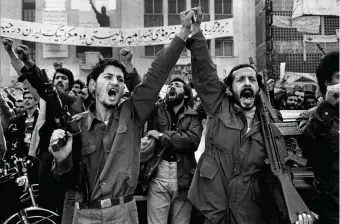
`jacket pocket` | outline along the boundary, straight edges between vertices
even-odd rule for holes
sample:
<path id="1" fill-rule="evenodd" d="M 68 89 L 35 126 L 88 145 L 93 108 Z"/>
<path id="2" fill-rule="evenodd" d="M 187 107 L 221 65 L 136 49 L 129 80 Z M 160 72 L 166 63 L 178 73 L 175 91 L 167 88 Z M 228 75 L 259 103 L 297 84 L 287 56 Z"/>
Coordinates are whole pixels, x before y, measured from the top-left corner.
<path id="1" fill-rule="evenodd" d="M 82 155 L 85 155 L 83 156 L 91 154 L 96 150 L 96 146 L 94 144 L 92 145 L 84 146 L 82 149 Z"/>
<path id="2" fill-rule="evenodd" d="M 219 168 L 214 160 L 213 154 L 205 152 L 202 164 L 200 171 L 200 176 L 203 177 L 210 179 L 213 179 L 215 176 Z"/>
<path id="3" fill-rule="evenodd" d="M 127 131 L 127 127 L 126 124 L 119 124 L 119 125 L 117 129 L 117 134 L 121 134 L 126 132 Z"/>

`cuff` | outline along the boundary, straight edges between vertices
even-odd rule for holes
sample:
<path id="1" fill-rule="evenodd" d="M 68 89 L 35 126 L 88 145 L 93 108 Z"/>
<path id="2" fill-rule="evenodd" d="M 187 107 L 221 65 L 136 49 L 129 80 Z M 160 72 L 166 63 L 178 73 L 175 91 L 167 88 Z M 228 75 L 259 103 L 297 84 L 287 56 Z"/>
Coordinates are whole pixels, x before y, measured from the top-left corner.
<path id="1" fill-rule="evenodd" d="M 72 169 L 73 164 L 72 153 L 70 153 L 70 155 L 64 160 L 60 162 L 59 162 L 56 160 L 55 159 L 56 167 L 57 169 L 59 174 L 62 174 L 68 172 Z"/>

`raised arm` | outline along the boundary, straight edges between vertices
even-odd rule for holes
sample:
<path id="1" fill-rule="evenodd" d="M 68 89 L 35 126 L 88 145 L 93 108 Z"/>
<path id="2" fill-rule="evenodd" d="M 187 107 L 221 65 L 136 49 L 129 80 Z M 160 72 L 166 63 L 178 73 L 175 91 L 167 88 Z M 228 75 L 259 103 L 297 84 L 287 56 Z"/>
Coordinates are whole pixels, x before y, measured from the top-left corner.
<path id="1" fill-rule="evenodd" d="M 191 52 L 191 58 L 193 79 L 193 83 L 196 90 L 202 102 L 207 114 L 211 115 L 215 113 L 222 100 L 224 96 L 225 88 L 222 82 L 218 79 L 216 68 L 211 57 L 207 44 L 206 40 L 200 28 L 200 24 L 202 20 L 203 16 L 202 10 L 199 6 L 197 9 L 196 23 L 193 24 L 193 36 L 187 40 L 187 47 Z"/>
<path id="2" fill-rule="evenodd" d="M 97 14 L 100 14 L 97 10 L 93 4 L 92 0 L 89 0 L 90 3 L 92 8 L 97 16 Z"/>
<path id="3" fill-rule="evenodd" d="M 132 62 L 133 52 L 131 48 L 124 48 L 120 50 L 120 59 L 121 61 L 125 66 L 129 76 L 125 77 L 125 83 L 130 93 L 132 93 L 135 87 L 141 83 L 141 79 L 136 69 L 133 65 Z"/>
<path id="4" fill-rule="evenodd" d="M 194 14 L 192 11 L 181 12 L 181 17 L 182 27 L 180 31 L 175 38 L 171 41 L 169 45 L 159 52 L 154 60 L 151 65 L 142 83 L 135 88 L 131 97 L 130 100 L 133 106 L 136 117 L 139 121 L 142 125 L 146 120 L 154 107 L 157 100 L 157 97 L 162 87 L 165 83 L 170 72 L 173 67 L 177 62 L 185 46 L 185 42 L 190 33 L 191 19 Z"/>
<path id="5" fill-rule="evenodd" d="M 11 63 L 13 67 L 17 73 L 19 77 L 19 80 L 22 75 L 21 70 L 24 66 L 24 64 L 15 54 L 12 47 L 13 45 L 13 40 L 9 38 L 4 38 L 3 40 L 3 44 L 4 48 L 7 52 L 11 60 Z M 27 79 L 25 79 L 22 81 L 25 87 L 31 92 L 33 96 L 37 99 L 39 98 L 37 90 L 31 86 Z"/>

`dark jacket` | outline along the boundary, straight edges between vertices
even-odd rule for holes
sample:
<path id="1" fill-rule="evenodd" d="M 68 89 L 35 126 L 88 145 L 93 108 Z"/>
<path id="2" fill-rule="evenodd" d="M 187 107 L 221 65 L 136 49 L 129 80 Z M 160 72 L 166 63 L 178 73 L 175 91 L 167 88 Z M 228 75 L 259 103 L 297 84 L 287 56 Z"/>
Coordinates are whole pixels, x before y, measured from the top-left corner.
<path id="1" fill-rule="evenodd" d="M 269 166 L 265 162 L 266 155 L 257 114 L 249 131 L 247 133 L 247 121 L 243 111 L 234 106 L 233 101 L 225 95 L 225 87 L 218 77 L 203 34 L 199 32 L 187 41 L 187 47 L 191 52 L 191 57 L 193 76 L 193 83 L 207 113 L 209 118 L 206 129 L 205 144 L 205 150 L 200 159 L 188 194 L 189 201 L 208 219 L 213 223 L 249 224 L 250 223 L 268 223 L 271 218 L 277 219 L 272 211 L 266 209 L 274 209 L 271 198 L 262 184 L 263 177 Z M 268 217 L 272 215 L 275 217 Z"/>
<path id="2" fill-rule="evenodd" d="M 137 184 L 139 171 L 141 132 L 141 128 L 151 113 L 157 99 L 158 94 L 165 82 L 172 68 L 176 63 L 185 45 L 185 44 L 179 37 L 175 37 L 168 46 L 158 53 L 148 72 L 145 76 L 147 77 L 142 83 L 135 88 L 130 98 L 126 100 L 117 107 L 112 116 L 114 121 L 106 127 L 114 134 L 108 136 L 112 139 L 112 143 L 109 147 L 109 152 L 104 166 L 95 184 L 93 192 L 91 192 L 91 200 L 94 201 L 105 198 L 116 198 L 133 194 Z M 82 159 L 97 150 L 95 144 L 97 138 L 93 135 L 94 131 L 91 127 L 94 115 L 88 110 L 78 123 L 81 129 L 81 155 Z M 72 155 L 67 159 L 60 163 L 55 164 L 54 172 L 59 181 L 69 181 L 69 178 L 74 178 L 71 171 L 75 168 L 73 164 Z M 76 201 L 83 199 L 77 197 L 81 194 L 77 194 Z M 78 143 L 74 140 L 74 146 Z"/>
<path id="3" fill-rule="evenodd" d="M 169 111 L 168 111 L 166 103 L 162 102 L 156 105 L 148 123 L 148 130 L 156 130 L 163 134 L 160 141 L 157 141 L 156 148 L 156 153 L 146 165 L 143 181 L 145 185 L 155 174 L 155 172 L 165 150 L 171 150 L 176 153 L 178 167 L 177 171 L 178 183 L 178 188 L 182 194 L 179 196 L 182 198 L 186 198 L 187 190 L 189 189 L 196 166 L 196 162 L 194 154 L 198 147 L 200 140 L 203 128 L 199 119 L 197 112 L 187 106 L 183 113 L 179 115 L 177 123 L 177 130 L 171 132 L 171 116 Z"/>
<path id="4" fill-rule="evenodd" d="M 320 105 L 309 110 L 301 114 L 297 120 L 302 134 L 298 139 L 298 143 L 303 152 L 304 157 L 308 158 L 309 165 L 313 167 L 315 177 L 314 186 L 317 193 L 315 200 L 316 209 L 315 207 L 313 211 L 320 215 L 320 219 L 325 223 L 339 223 L 339 109 L 324 101 Z"/>
<path id="5" fill-rule="evenodd" d="M 18 138 L 18 142 L 19 146 L 23 146 L 25 145 L 24 141 L 25 135 L 25 123 L 27 116 L 27 112 L 25 111 L 24 113 L 14 118 L 16 119 L 12 120 L 11 119 L 11 123 L 16 124 L 17 130 L 18 130 L 17 134 Z M 34 117 L 33 128 L 35 125 L 39 114 L 39 110 L 38 108 L 34 111 L 33 115 Z"/>

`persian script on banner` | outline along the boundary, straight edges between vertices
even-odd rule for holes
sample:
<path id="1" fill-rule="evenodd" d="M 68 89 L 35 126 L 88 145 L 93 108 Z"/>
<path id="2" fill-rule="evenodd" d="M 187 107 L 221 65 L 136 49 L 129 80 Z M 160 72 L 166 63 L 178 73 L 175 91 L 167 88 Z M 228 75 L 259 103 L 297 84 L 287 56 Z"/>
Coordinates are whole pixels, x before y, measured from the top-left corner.
<path id="1" fill-rule="evenodd" d="M 102 28 L 86 28 L 82 27 L 50 25 L 16 20 L 1 18 L 0 36 L 16 39 L 43 43 L 86 46 L 121 47 L 132 46 L 140 46 L 166 44 L 170 42 L 180 30 L 181 26 L 179 25 L 175 26 L 153 27 L 144 28 L 124 29 Z M 218 38 L 220 37 L 233 36 L 233 18 L 206 22 L 201 23 L 201 27 L 206 39 Z"/>

